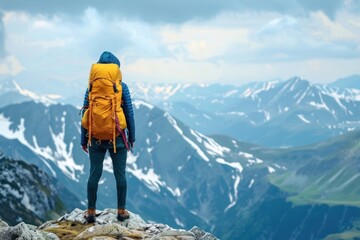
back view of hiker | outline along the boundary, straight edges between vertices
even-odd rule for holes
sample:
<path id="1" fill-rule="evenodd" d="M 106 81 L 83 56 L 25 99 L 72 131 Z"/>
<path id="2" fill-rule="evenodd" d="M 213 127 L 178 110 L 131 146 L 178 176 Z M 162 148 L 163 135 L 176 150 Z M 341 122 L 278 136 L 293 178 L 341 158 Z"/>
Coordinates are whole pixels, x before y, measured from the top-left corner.
<path id="1" fill-rule="evenodd" d="M 109 151 L 112 160 L 114 173 L 116 181 L 117 195 L 117 207 L 118 211 L 117 220 L 122 221 L 130 217 L 129 213 L 125 210 L 126 200 L 127 184 L 125 172 L 127 155 L 127 151 L 133 148 L 135 140 L 135 127 L 133 110 L 131 98 L 129 90 L 127 86 L 122 80 L 122 75 L 120 69 L 120 62 L 117 57 L 110 52 L 105 51 L 101 55 L 99 61 L 91 66 L 88 89 L 86 90 L 83 107 L 85 110 L 82 120 L 81 137 L 81 145 L 83 150 L 89 154 L 90 164 L 90 172 L 87 186 L 88 208 L 85 218 L 89 224 L 95 222 L 95 216 L 97 195 L 98 183 L 102 174 L 104 158 L 107 151 Z"/>

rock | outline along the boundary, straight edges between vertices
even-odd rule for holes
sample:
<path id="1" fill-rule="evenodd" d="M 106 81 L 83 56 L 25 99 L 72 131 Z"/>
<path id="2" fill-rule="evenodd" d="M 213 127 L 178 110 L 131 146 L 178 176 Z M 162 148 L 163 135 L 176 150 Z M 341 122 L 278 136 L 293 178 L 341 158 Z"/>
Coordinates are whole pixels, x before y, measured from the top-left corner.
<path id="1" fill-rule="evenodd" d="M 86 223 L 86 221 L 84 217 L 86 212 L 80 209 L 76 208 L 71 212 L 72 213 L 66 214 L 58 219 L 57 222 L 64 221 L 64 220 L 71 221 L 75 221 L 83 223 Z"/>
<path id="2" fill-rule="evenodd" d="M 196 226 L 195 226 L 189 231 L 193 233 L 194 233 L 196 240 L 218 240 L 218 238 L 217 238 L 211 234 L 206 232 L 205 231 L 201 229 Z"/>
<path id="3" fill-rule="evenodd" d="M 157 224 L 152 223 L 154 224 L 147 224 L 145 228 L 145 232 L 151 234 L 151 235 L 155 235 L 165 231 L 172 230 L 172 228 L 171 228 L 167 225 L 161 224 L 155 223 Z"/>
<path id="4" fill-rule="evenodd" d="M 112 224 L 100 225 L 95 225 L 86 229 L 85 231 L 78 235 L 75 239 L 86 239 L 98 236 L 107 236 L 116 237 L 117 239 L 121 237 L 128 237 L 138 239 L 136 238 L 143 239 L 144 235 L 139 232 L 140 231 L 131 230 L 127 228 L 116 223 L 110 223 Z"/>
<path id="5" fill-rule="evenodd" d="M 183 230 L 176 230 L 172 229 L 174 230 L 168 230 L 160 233 L 151 238 L 151 240 L 195 240 L 195 234 L 191 232 Z"/>
<path id="6" fill-rule="evenodd" d="M 59 240 L 60 238 L 71 239 L 113 240 L 116 239 L 132 240 L 137 239 L 160 240 L 218 240 L 215 236 L 195 226 L 189 231 L 178 229 L 174 229 L 165 224 L 153 223 L 147 223 L 138 215 L 130 212 L 130 218 L 122 222 L 117 220 L 117 209 L 105 209 L 102 211 L 96 211 L 96 223 L 87 225 L 84 216 L 86 211 L 79 209 L 74 209 L 72 212 L 61 217 L 56 220 L 52 220 L 45 223 L 38 227 L 21 223 L 13 227 L 9 227 L 8 224 L 0 219 L 0 238 L 5 240 L 9 239 L 24 240 L 32 239 L 41 240 Z"/>
<path id="7" fill-rule="evenodd" d="M 8 239 L 25 240 L 34 239 L 41 240 L 45 240 L 45 239 L 38 231 L 34 231 L 30 230 L 26 224 L 22 222 L 17 225 L 13 227 L 2 228 L 2 230 L 0 233 L 0 239 Z"/>
<path id="8" fill-rule="evenodd" d="M 196 240 L 218 240 L 218 238 L 217 238 L 211 234 L 210 233 L 206 233 L 205 235 L 198 239 Z"/>
<path id="9" fill-rule="evenodd" d="M 56 235 L 53 233 L 41 231 L 39 231 L 39 232 L 45 240 L 60 240 L 60 238 Z"/>
<path id="10" fill-rule="evenodd" d="M 92 240 L 118 240 L 115 238 L 104 236 L 100 236 L 92 238 Z"/>
<path id="11" fill-rule="evenodd" d="M 30 232 L 31 231 L 36 232 L 42 236 L 45 240 L 59 240 L 59 239 L 55 234 L 47 232 L 41 231 L 40 231 L 38 227 L 34 225 L 26 224 Z"/>
<path id="12" fill-rule="evenodd" d="M 116 222 L 121 225 L 127 227 L 131 229 L 143 229 L 146 227 L 146 223 L 140 216 L 129 211 L 130 215 L 130 218 L 122 222 L 118 221 L 117 218 L 117 210 L 115 209 L 105 209 L 102 211 L 96 210 L 96 223 L 100 224 L 102 225 Z M 86 211 L 79 209 L 75 208 L 72 212 L 61 217 L 56 221 L 55 222 L 68 221 L 72 221 L 79 222 L 83 224 L 87 223 L 84 217 L 86 213 Z M 46 223 L 39 227 L 42 228 L 40 229 L 47 228 L 50 224 L 54 223 L 54 222 L 50 223 Z"/>
<path id="13" fill-rule="evenodd" d="M 105 210 L 101 212 L 99 216 L 96 217 L 96 222 L 100 224 L 104 224 L 113 223 L 115 222 L 120 225 L 126 227 L 130 229 L 143 229 L 145 228 L 147 224 L 146 223 L 140 216 L 129 211 L 130 215 L 130 218 L 122 222 L 118 221 L 117 218 L 117 210 L 115 209 L 105 209 Z"/>
<path id="14" fill-rule="evenodd" d="M 6 228 L 10 226 L 4 221 L 0 219 L 0 230 L 2 228 Z"/>
<path id="15" fill-rule="evenodd" d="M 52 220 L 47 222 L 46 222 L 42 224 L 42 225 L 37 228 L 39 229 L 43 229 L 48 228 L 55 227 L 57 226 L 57 222 L 59 221 L 55 220 Z"/>

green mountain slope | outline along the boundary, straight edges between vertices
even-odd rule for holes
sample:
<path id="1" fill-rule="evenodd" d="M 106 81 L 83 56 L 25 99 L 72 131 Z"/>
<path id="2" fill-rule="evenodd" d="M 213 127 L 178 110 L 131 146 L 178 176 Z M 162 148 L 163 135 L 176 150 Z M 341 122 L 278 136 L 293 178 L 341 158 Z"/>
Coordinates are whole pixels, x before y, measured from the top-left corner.
<path id="1" fill-rule="evenodd" d="M 296 166 L 292 169 L 282 174 L 277 174 L 269 176 L 269 181 L 280 189 L 290 194 L 288 200 L 295 204 L 318 204 L 354 206 L 360 207 L 360 151 L 360 132 L 353 132 L 335 139 L 331 141 L 303 148 L 299 152 L 299 149 L 294 149 L 278 154 L 278 161 L 284 163 L 292 161 L 296 161 Z"/>
<path id="2" fill-rule="evenodd" d="M 265 160 L 269 166 L 277 166 L 272 173 L 254 170 L 247 173 L 257 177 L 251 188 L 247 187 L 245 172 L 239 188 L 239 200 L 232 210 L 224 213 L 214 231 L 225 239 L 231 239 L 231 236 L 241 236 L 241 239 L 349 239 L 355 239 L 359 236 L 360 204 L 360 183 L 359 179 L 360 161 L 360 131 L 355 131 L 319 144 L 287 149 L 277 149 L 265 148 L 240 142 L 236 143 L 245 151 L 255 155 L 259 158 Z M 216 139 L 226 146 L 230 145 L 231 140 L 227 140 L 226 137 L 217 136 Z"/>

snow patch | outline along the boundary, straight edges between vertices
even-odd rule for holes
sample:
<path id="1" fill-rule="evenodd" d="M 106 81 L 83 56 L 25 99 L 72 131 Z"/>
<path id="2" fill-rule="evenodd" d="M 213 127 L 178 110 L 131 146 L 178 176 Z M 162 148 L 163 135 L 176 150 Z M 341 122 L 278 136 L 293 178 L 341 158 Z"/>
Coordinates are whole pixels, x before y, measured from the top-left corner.
<path id="1" fill-rule="evenodd" d="M 172 189 L 169 187 L 166 188 L 171 192 L 174 197 L 180 197 L 181 196 L 181 192 L 179 188 L 178 187 L 174 189 Z"/>
<path id="2" fill-rule="evenodd" d="M 154 106 L 144 101 L 137 99 L 133 101 L 133 105 L 134 105 L 136 109 L 138 109 L 142 106 L 146 107 L 151 110 L 155 107 Z"/>
<path id="3" fill-rule="evenodd" d="M 224 96 L 225 97 L 229 97 L 236 94 L 237 92 L 238 94 L 238 90 L 236 89 L 232 90 L 231 90 L 225 93 Z"/>
<path id="4" fill-rule="evenodd" d="M 10 130 L 10 126 L 12 122 L 2 114 L 0 114 L 0 135 L 1 135 L 8 139 L 16 139 L 22 144 L 28 148 L 36 154 L 46 159 L 52 159 L 51 153 L 51 149 L 48 147 L 44 148 L 40 148 L 37 146 L 36 139 L 35 140 L 34 144 L 36 144 L 34 148 L 31 144 L 27 143 L 29 142 L 25 139 L 25 127 L 24 125 L 25 119 L 21 118 L 20 120 L 20 124 L 17 126 L 17 130 L 14 131 Z M 49 164 L 46 164 L 55 177 L 56 176 L 55 171 L 51 168 Z M 46 162 L 45 159 L 44 162 Z"/>
<path id="5" fill-rule="evenodd" d="M 156 134 L 156 142 L 158 143 L 160 141 L 161 137 L 157 132 Z"/>
<path id="6" fill-rule="evenodd" d="M 161 187 L 163 187 L 166 185 L 165 182 L 164 182 L 160 180 L 161 178 L 160 176 L 156 174 L 153 168 L 148 169 L 148 171 L 142 169 L 138 169 L 136 163 L 134 163 L 127 167 L 128 172 L 130 172 L 130 173 L 141 181 L 144 182 L 147 187 L 153 191 L 158 192 L 162 191 L 161 190 Z"/>
<path id="7" fill-rule="evenodd" d="M 75 181 L 79 181 L 75 175 L 76 171 L 80 171 L 80 173 L 84 173 L 83 172 L 84 165 L 77 165 L 72 157 L 73 143 L 68 146 L 64 141 L 65 135 L 65 121 L 62 121 L 62 130 L 59 134 L 55 134 L 50 127 L 49 129 L 53 142 L 55 146 L 54 152 L 49 146 L 43 147 L 38 146 L 37 140 L 35 136 L 32 137 L 33 145 L 30 144 L 25 138 L 25 119 L 21 118 L 20 123 L 15 131 L 10 130 L 10 125 L 12 124 L 8 118 L 5 118 L 3 114 L 0 114 L 0 135 L 1 135 L 8 139 L 17 139 L 21 143 L 32 151 L 39 156 L 52 161 L 60 168 L 65 175 Z M 51 172 L 55 173 L 55 171 L 50 168 Z"/>
<path id="8" fill-rule="evenodd" d="M 175 220 L 176 224 L 184 228 L 186 226 L 177 218 L 175 218 Z"/>
<path id="9" fill-rule="evenodd" d="M 243 168 L 239 162 L 227 162 L 223 159 L 221 158 L 217 158 L 216 161 L 217 162 L 221 164 L 227 165 L 235 169 L 240 173 L 243 171 Z"/>
<path id="10" fill-rule="evenodd" d="M 312 122 L 310 121 L 309 120 L 305 118 L 303 114 L 299 114 L 297 115 L 300 120 L 308 124 Z"/>
<path id="11" fill-rule="evenodd" d="M 53 140 L 55 145 L 55 151 L 52 153 L 53 157 L 49 159 L 51 159 L 55 162 L 65 175 L 66 175 L 73 180 L 78 181 L 80 180 L 76 178 L 76 171 L 80 171 L 80 173 L 83 173 L 84 165 L 77 165 L 74 160 L 72 154 L 73 147 L 73 143 L 71 142 L 68 147 L 65 142 L 65 121 L 62 121 L 62 130 L 58 135 L 54 134 L 51 128 L 49 129 Z"/>
<path id="12" fill-rule="evenodd" d="M 56 102 L 44 96 L 40 96 L 37 94 L 28 90 L 21 88 L 14 80 L 13 83 L 15 86 L 18 92 L 22 95 L 28 97 L 32 99 L 36 102 L 40 102 L 47 106 L 52 105 L 50 104 L 55 104 Z"/>
<path id="13" fill-rule="evenodd" d="M 225 208 L 224 212 L 226 212 L 231 208 L 236 205 L 238 197 L 238 188 L 240 181 L 240 177 L 241 176 L 237 175 L 235 180 L 234 183 L 234 196 L 233 198 L 230 194 L 231 198 L 230 196 L 230 204 Z"/>
<path id="14" fill-rule="evenodd" d="M 139 155 L 134 155 L 130 153 L 129 155 L 128 153 L 127 166 L 127 171 L 130 173 L 135 177 L 141 181 L 144 182 L 147 187 L 153 191 L 157 192 L 161 192 L 161 187 L 165 187 L 168 190 L 176 197 L 180 197 L 181 195 L 181 190 L 178 188 L 173 189 L 167 186 L 165 182 L 161 180 L 161 176 L 155 173 L 155 171 L 153 168 L 145 169 L 139 169 L 136 163 L 138 156 Z"/>
<path id="15" fill-rule="evenodd" d="M 103 170 L 109 172 L 109 173 L 113 173 L 113 166 L 111 157 L 107 154 L 109 153 L 107 153 L 104 160 L 103 165 Z"/>
<path id="16" fill-rule="evenodd" d="M 260 164 L 264 162 L 260 159 L 256 158 L 252 159 L 248 159 L 248 161 L 249 165 L 258 164 Z"/>
<path id="17" fill-rule="evenodd" d="M 176 120 L 169 114 L 167 113 L 165 113 L 164 116 L 165 117 L 167 118 L 169 122 L 174 128 L 183 138 L 186 142 L 187 142 L 195 149 L 198 154 L 203 160 L 208 162 L 209 160 L 209 159 L 205 154 L 200 148 L 198 145 L 197 145 L 191 140 L 187 137 L 185 136 L 183 132 L 177 124 Z"/>
<path id="18" fill-rule="evenodd" d="M 251 188 L 254 182 L 254 179 L 251 179 L 250 184 L 249 183 L 248 188 Z"/>

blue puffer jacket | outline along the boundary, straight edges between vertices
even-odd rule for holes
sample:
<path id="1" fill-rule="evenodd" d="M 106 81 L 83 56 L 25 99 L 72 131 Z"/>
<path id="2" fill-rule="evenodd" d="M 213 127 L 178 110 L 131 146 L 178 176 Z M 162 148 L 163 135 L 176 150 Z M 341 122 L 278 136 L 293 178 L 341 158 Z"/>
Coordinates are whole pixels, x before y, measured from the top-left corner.
<path id="1" fill-rule="evenodd" d="M 127 124 L 128 133 L 128 140 L 131 144 L 135 142 L 135 123 L 134 114 L 131 97 L 130 92 L 127 85 L 123 82 L 122 83 L 122 106 L 125 116 Z M 99 59 L 98 63 L 112 63 L 117 64 L 120 68 L 120 62 L 117 57 L 110 52 L 103 52 Z M 81 145 L 86 145 L 88 141 L 87 136 L 87 131 L 85 128 L 81 127 Z M 88 97 L 89 93 L 88 88 L 85 93 L 83 107 L 87 107 L 89 106 L 89 102 Z"/>

